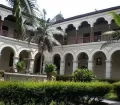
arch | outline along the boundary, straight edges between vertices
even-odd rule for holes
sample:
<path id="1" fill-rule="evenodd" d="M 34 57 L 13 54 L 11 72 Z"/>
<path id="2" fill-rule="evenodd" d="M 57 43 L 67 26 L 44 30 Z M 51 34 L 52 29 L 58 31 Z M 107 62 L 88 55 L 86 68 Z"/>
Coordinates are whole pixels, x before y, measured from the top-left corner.
<path id="1" fill-rule="evenodd" d="M 97 18 L 96 23 L 95 21 L 94 26 L 104 24 L 108 24 L 108 23 L 107 19 L 106 21 L 104 17 L 99 17 L 101 18 Z"/>
<path id="2" fill-rule="evenodd" d="M 108 51 L 105 49 L 101 50 L 99 49 L 95 49 L 97 50 L 92 50 L 90 56 L 89 55 L 89 60 L 92 61 L 93 60 L 93 56 L 98 52 L 103 52 L 105 55 L 107 60 L 108 58 Z"/>
<path id="3" fill-rule="evenodd" d="M 90 27 L 90 25 L 87 21 L 83 21 L 83 23 L 82 21 L 79 27 L 79 29 L 82 28 L 86 28 Z"/>
<path id="4" fill-rule="evenodd" d="M 60 59 L 64 61 L 65 61 L 66 56 L 68 53 L 72 55 L 73 57 L 73 59 L 74 61 L 75 59 L 73 55 L 74 55 L 74 52 L 72 51 L 68 51 L 64 53 L 62 58 Z"/>
<path id="5" fill-rule="evenodd" d="M 114 52 L 119 51 L 120 49 L 119 47 L 115 47 L 117 48 L 114 48 L 110 51 L 108 56 L 108 60 L 112 61 L 112 59 L 111 59 Z"/>
<path id="6" fill-rule="evenodd" d="M 111 25 L 110 25 L 112 30 L 120 30 L 120 28 L 115 22 L 113 18 L 111 21 Z"/>
<path id="7" fill-rule="evenodd" d="M 78 68 L 88 68 L 88 63 L 89 55 L 88 57 L 87 53 L 83 52 L 79 54 L 78 55 Z"/>
<path id="8" fill-rule="evenodd" d="M 41 59 L 41 54 L 38 52 L 35 56 L 34 61 L 35 59 L 34 64 L 34 73 L 40 73 L 40 69 Z M 43 73 L 43 65 L 45 57 L 43 53 L 42 64 L 42 69 L 41 73 Z"/>
<path id="9" fill-rule="evenodd" d="M 10 47 L 4 47 L 1 51 L 1 55 L 0 64 L 0 69 L 2 70 L 6 70 L 10 68 L 8 67 L 13 67 L 14 58 L 15 54 L 14 53 L 14 49 L 13 49 Z"/>
<path id="10" fill-rule="evenodd" d="M 73 24 L 69 24 L 66 29 L 65 31 L 67 34 L 64 39 L 65 39 L 65 42 L 63 43 L 68 44 L 76 44 L 76 37 L 75 39 L 76 32 L 76 28 Z"/>
<path id="11" fill-rule="evenodd" d="M 93 70 L 94 76 L 95 74 L 97 78 L 105 78 L 106 70 L 106 60 L 107 58 L 104 52 L 100 51 L 95 52 L 93 55 L 93 59 L 92 57 L 93 61 Z"/>
<path id="12" fill-rule="evenodd" d="M 69 24 L 66 29 L 66 33 L 67 31 L 76 30 L 75 26 L 73 24 Z"/>
<path id="13" fill-rule="evenodd" d="M 8 44 L 10 45 L 6 44 L 4 44 L 0 46 L 0 54 L 3 48 L 4 50 L 5 47 L 9 47 L 13 49 L 14 53 L 14 54 L 16 57 L 18 53 L 16 47 L 12 45 Z"/>
<path id="14" fill-rule="evenodd" d="M 19 55 L 22 51 L 33 52 L 28 48 L 20 48 L 18 51 L 18 57 Z M 30 58 L 33 58 L 32 52 L 30 56 L 32 57 Z"/>
<path id="15" fill-rule="evenodd" d="M 35 50 L 32 54 L 32 55 L 33 60 L 38 53 L 39 53 L 38 50 L 39 49 Z M 48 55 L 47 54 L 46 52 L 43 52 L 43 55 Z M 46 56 L 43 57 L 45 58 Z"/>
<path id="16" fill-rule="evenodd" d="M 60 64 L 61 58 L 59 54 L 55 54 L 53 57 L 53 63 L 56 65 L 57 69 L 56 67 L 57 73 L 58 74 L 60 74 Z"/>
<path id="17" fill-rule="evenodd" d="M 112 64 L 111 69 L 111 78 L 114 79 L 120 79 L 120 49 L 115 51 L 114 51 L 111 56 L 111 62 L 112 60 L 111 66 Z"/>
<path id="18" fill-rule="evenodd" d="M 78 51 L 75 55 L 75 61 L 77 61 L 80 54 L 82 53 L 86 53 L 88 57 L 89 60 L 90 56 L 89 58 L 90 55 L 90 52 L 87 50 L 80 50 L 82 51 Z"/>
<path id="19" fill-rule="evenodd" d="M 65 56 L 65 73 L 63 74 L 67 75 L 71 75 L 73 72 L 73 55 L 71 53 L 67 53 Z"/>
<path id="20" fill-rule="evenodd" d="M 4 18 L 4 20 L 13 21 L 11 22 L 16 22 L 16 20 L 14 16 L 12 15 L 8 15 L 8 16 Z"/>

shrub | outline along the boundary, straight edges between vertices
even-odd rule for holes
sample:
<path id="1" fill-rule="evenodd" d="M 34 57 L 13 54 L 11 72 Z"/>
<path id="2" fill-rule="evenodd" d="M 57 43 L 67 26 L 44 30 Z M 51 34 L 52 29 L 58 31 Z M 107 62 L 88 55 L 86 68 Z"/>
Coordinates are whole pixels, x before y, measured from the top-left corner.
<path id="1" fill-rule="evenodd" d="M 93 82 L 89 83 L 73 82 L 45 82 L 47 83 L 39 82 L 6 82 L 2 81 L 4 82 L 0 82 L 0 101 L 10 105 L 19 105 L 32 104 L 37 105 L 35 104 L 42 105 L 48 105 L 53 101 L 57 103 L 57 105 L 60 105 L 60 103 L 64 103 L 65 105 L 69 105 L 73 104 L 77 105 L 81 104 L 86 105 L 87 102 L 88 103 L 94 105 L 93 103 L 95 103 L 102 100 L 105 94 L 109 92 L 111 88 L 111 85 L 107 83 Z"/>
<path id="2" fill-rule="evenodd" d="M 24 61 L 20 60 L 22 61 L 18 61 L 16 65 L 16 67 L 19 73 L 20 72 L 22 71 L 25 70 L 25 66 L 26 66 Z"/>
<path id="3" fill-rule="evenodd" d="M 43 71 L 45 71 L 47 75 L 47 79 L 50 80 L 52 80 L 52 75 L 55 75 L 56 67 L 54 64 L 46 64 L 45 66 L 45 70 Z"/>
<path id="4" fill-rule="evenodd" d="M 110 79 L 102 78 L 98 78 L 100 79 L 95 79 L 98 80 L 100 82 L 107 82 L 111 84 L 116 83 L 114 82 L 119 82 L 120 80 L 116 79 Z"/>
<path id="5" fill-rule="evenodd" d="M 72 81 L 73 80 L 73 76 L 71 75 L 56 75 L 56 81 Z"/>
<path id="6" fill-rule="evenodd" d="M 93 78 L 93 74 L 91 70 L 87 69 L 78 69 L 74 72 L 73 77 L 74 81 L 88 82 L 90 82 Z"/>
<path id="7" fill-rule="evenodd" d="M 117 82 L 113 84 L 113 87 L 114 91 L 120 101 L 120 82 Z"/>
<path id="8" fill-rule="evenodd" d="M 53 64 L 46 64 L 45 66 L 45 70 L 43 70 L 47 73 L 52 73 L 55 69 L 56 71 L 56 66 Z"/>

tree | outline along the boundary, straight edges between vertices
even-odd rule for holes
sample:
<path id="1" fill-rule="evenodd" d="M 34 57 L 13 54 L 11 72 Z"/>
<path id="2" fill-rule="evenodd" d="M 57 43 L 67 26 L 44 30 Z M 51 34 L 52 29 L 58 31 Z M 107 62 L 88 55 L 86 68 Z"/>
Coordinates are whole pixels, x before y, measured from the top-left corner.
<path id="1" fill-rule="evenodd" d="M 120 30 L 118 30 L 114 31 L 112 30 L 110 31 L 105 32 L 101 35 L 106 36 L 104 35 L 108 36 L 108 38 L 107 42 L 106 42 L 102 45 L 100 49 L 102 49 L 106 47 L 108 45 L 114 42 L 114 40 L 118 41 L 120 38 Z M 120 28 L 120 17 L 117 13 L 113 12 L 110 12 L 110 13 L 115 21 L 115 22 Z"/>
<path id="2" fill-rule="evenodd" d="M 26 18 L 27 22 L 32 23 L 32 26 L 34 26 L 34 23 L 35 25 L 37 19 L 34 17 L 38 17 L 36 16 L 39 15 L 40 12 L 37 5 L 36 0 L 7 0 L 9 4 L 13 7 L 12 14 L 13 12 L 13 16 L 15 16 L 16 22 L 16 24 L 18 36 L 19 40 L 22 36 L 22 39 L 26 33 L 25 32 L 25 28 L 23 20 L 23 14 L 27 15 Z"/>
<path id="3" fill-rule="evenodd" d="M 61 30 L 57 29 L 52 29 L 50 28 L 52 24 L 51 25 L 50 19 L 46 20 L 46 12 L 47 11 L 43 10 L 43 14 L 42 17 L 43 15 L 42 19 L 39 19 L 39 27 L 36 29 L 30 30 L 31 32 L 32 33 L 28 35 L 30 36 L 25 36 L 27 37 L 26 40 L 27 41 L 30 43 L 31 42 L 36 43 L 38 46 L 38 50 L 41 55 L 40 66 L 40 75 L 42 71 L 43 52 L 46 50 L 49 52 L 51 52 L 53 47 L 53 45 L 61 45 L 54 37 L 53 35 L 62 35 L 63 37 L 67 34 Z"/>

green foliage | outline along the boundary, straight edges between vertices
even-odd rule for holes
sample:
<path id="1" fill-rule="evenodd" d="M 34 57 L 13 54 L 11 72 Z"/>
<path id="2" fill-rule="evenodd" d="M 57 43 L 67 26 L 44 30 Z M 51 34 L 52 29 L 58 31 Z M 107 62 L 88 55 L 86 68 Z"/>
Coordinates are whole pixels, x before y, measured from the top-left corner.
<path id="1" fill-rule="evenodd" d="M 111 13 L 110 11 L 110 13 L 115 21 L 115 22 L 120 28 L 120 16 L 116 13 L 112 11 Z"/>
<path id="2" fill-rule="evenodd" d="M 120 82 L 117 82 L 113 84 L 113 87 L 114 91 L 120 101 Z"/>
<path id="3" fill-rule="evenodd" d="M 55 69 L 56 71 L 56 66 L 53 64 L 46 64 L 45 66 L 45 70 L 43 70 L 47 73 L 52 73 Z"/>
<path id="4" fill-rule="evenodd" d="M 112 84 L 116 82 L 120 81 L 120 80 L 115 79 L 111 79 L 100 78 L 95 80 L 98 80 L 100 82 L 107 82 L 111 84 Z"/>
<path id="5" fill-rule="evenodd" d="M 24 61 L 18 61 L 16 65 L 16 67 L 18 71 L 22 71 L 25 70 L 25 66 L 26 66 Z"/>
<path id="6" fill-rule="evenodd" d="M 13 82 L 11 81 L 7 82 L 4 81 L 0 82 L 0 100 L 2 103 L 3 101 L 5 105 L 43 105 L 50 105 L 51 102 L 55 102 L 58 105 L 62 105 L 61 103 L 65 103 L 63 105 L 73 105 L 71 104 L 78 105 L 80 104 L 85 105 L 90 105 L 90 104 L 94 105 L 94 103 L 98 103 L 97 102 L 102 100 L 105 94 L 106 94 L 110 91 L 111 87 L 112 86 L 108 83 L 98 82 L 85 83 L 77 82 L 45 82 L 47 83 L 41 82 Z"/>
<path id="7" fill-rule="evenodd" d="M 87 69 L 78 69 L 74 72 L 73 77 L 74 81 L 88 82 L 90 82 L 93 78 L 93 74 L 91 70 Z"/>
<path id="8" fill-rule="evenodd" d="M 73 76 L 71 75 L 56 75 L 56 81 L 72 81 L 73 80 Z"/>

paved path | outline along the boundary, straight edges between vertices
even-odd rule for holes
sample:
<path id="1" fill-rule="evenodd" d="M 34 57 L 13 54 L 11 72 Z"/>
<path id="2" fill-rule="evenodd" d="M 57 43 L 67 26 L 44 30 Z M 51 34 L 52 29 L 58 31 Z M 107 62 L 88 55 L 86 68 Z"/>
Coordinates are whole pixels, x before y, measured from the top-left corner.
<path id="1" fill-rule="evenodd" d="M 108 105 L 120 105 L 120 102 L 116 101 L 106 100 L 104 100 L 101 102 L 108 103 Z"/>

